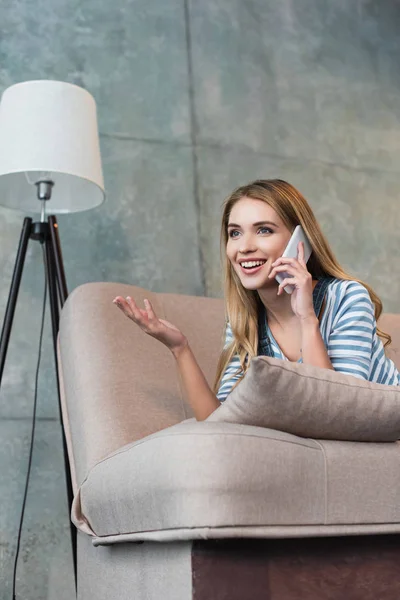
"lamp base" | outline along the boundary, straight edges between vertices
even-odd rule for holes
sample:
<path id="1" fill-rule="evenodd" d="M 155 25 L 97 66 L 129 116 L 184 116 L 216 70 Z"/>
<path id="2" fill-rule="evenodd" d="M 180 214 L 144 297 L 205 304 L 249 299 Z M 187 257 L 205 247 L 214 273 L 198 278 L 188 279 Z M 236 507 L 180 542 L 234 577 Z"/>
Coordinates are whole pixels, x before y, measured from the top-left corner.
<path id="1" fill-rule="evenodd" d="M 68 502 L 69 508 L 71 509 L 73 498 L 71 475 L 61 405 L 59 377 L 57 355 L 57 340 L 59 328 L 59 311 L 62 307 L 68 295 L 57 223 L 55 215 L 50 215 L 47 222 L 33 222 L 29 216 L 24 219 L 10 290 L 0 341 L 0 389 L 15 310 L 29 239 L 38 240 L 46 245 L 46 276 L 49 292 L 53 340 L 60 420 L 62 432 L 64 461 L 65 466 Z M 77 583 L 77 561 L 76 550 L 77 530 L 70 520 L 72 548 L 75 580 L 75 587 Z"/>

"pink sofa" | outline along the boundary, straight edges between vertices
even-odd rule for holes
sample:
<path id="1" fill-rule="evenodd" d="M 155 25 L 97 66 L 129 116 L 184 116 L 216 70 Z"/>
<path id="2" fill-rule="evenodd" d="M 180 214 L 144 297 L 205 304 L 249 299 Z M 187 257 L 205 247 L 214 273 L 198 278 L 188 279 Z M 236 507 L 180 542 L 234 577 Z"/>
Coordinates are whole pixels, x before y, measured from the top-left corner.
<path id="1" fill-rule="evenodd" d="M 149 292 L 143 288 L 118 283 L 87 283 L 75 289 L 67 299 L 61 314 L 58 348 L 61 394 L 74 494 L 71 519 L 78 528 L 78 600 L 318 600 L 399 600 L 400 592 L 400 443 L 364 443 L 306 439 L 276 430 L 237 424 L 197 421 L 184 397 L 173 357 L 165 347 L 127 319 L 112 302 L 115 295 L 131 296 L 143 307 L 143 298 L 149 297 L 158 316 L 172 322 L 184 332 L 209 383 L 213 383 L 217 359 L 223 343 L 224 307 L 222 299 Z M 385 314 L 378 324 L 394 338 L 388 354 L 399 367 L 400 315 Z"/>

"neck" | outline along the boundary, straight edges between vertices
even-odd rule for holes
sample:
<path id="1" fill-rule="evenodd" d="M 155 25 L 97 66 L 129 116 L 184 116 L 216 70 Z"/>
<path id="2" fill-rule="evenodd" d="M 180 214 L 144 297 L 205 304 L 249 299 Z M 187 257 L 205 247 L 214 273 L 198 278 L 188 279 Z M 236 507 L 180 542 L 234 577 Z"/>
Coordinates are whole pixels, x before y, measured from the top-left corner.
<path id="1" fill-rule="evenodd" d="M 297 322 L 298 319 L 293 311 L 291 304 L 291 295 L 282 290 L 282 292 L 278 297 L 277 293 L 278 285 L 266 289 L 261 289 L 257 290 L 261 301 L 265 307 L 268 322 L 276 325 L 279 327 L 285 327 L 290 323 Z M 313 279 L 312 282 L 312 290 L 318 282 L 318 281 Z"/>
<path id="2" fill-rule="evenodd" d="M 277 297 L 277 287 L 272 289 L 266 290 L 258 290 L 259 297 L 265 308 L 266 309 L 267 319 L 270 324 L 275 324 L 282 327 L 292 321 L 296 318 L 291 306 L 291 295 L 287 294 L 283 289 L 283 294 Z"/>

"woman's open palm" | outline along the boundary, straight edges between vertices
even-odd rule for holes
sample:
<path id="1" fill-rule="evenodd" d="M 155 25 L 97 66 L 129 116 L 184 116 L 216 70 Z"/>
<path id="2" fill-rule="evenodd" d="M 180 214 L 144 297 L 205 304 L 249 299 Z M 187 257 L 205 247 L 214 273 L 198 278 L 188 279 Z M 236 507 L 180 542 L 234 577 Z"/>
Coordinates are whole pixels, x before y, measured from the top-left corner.
<path id="1" fill-rule="evenodd" d="M 144 299 L 145 309 L 140 309 L 129 295 L 126 299 L 118 295 L 113 301 L 122 311 L 125 315 L 136 323 L 143 331 L 166 345 L 171 351 L 186 344 L 187 340 L 180 330 L 171 323 L 163 319 L 159 319 L 156 315 L 148 299 Z"/>

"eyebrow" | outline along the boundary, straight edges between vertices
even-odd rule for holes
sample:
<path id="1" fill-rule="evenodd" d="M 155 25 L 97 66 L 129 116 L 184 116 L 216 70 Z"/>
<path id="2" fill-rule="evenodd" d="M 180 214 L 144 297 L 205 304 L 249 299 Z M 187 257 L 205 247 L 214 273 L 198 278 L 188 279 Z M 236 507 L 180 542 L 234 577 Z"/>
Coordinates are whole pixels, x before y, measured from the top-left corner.
<path id="1" fill-rule="evenodd" d="M 280 227 L 272 221 L 260 221 L 253 224 L 254 227 L 257 226 L 265 224 L 270 224 L 278 228 Z M 233 223 L 229 223 L 227 227 L 228 227 L 228 230 L 231 227 L 239 227 L 240 229 L 240 225 Z"/>

